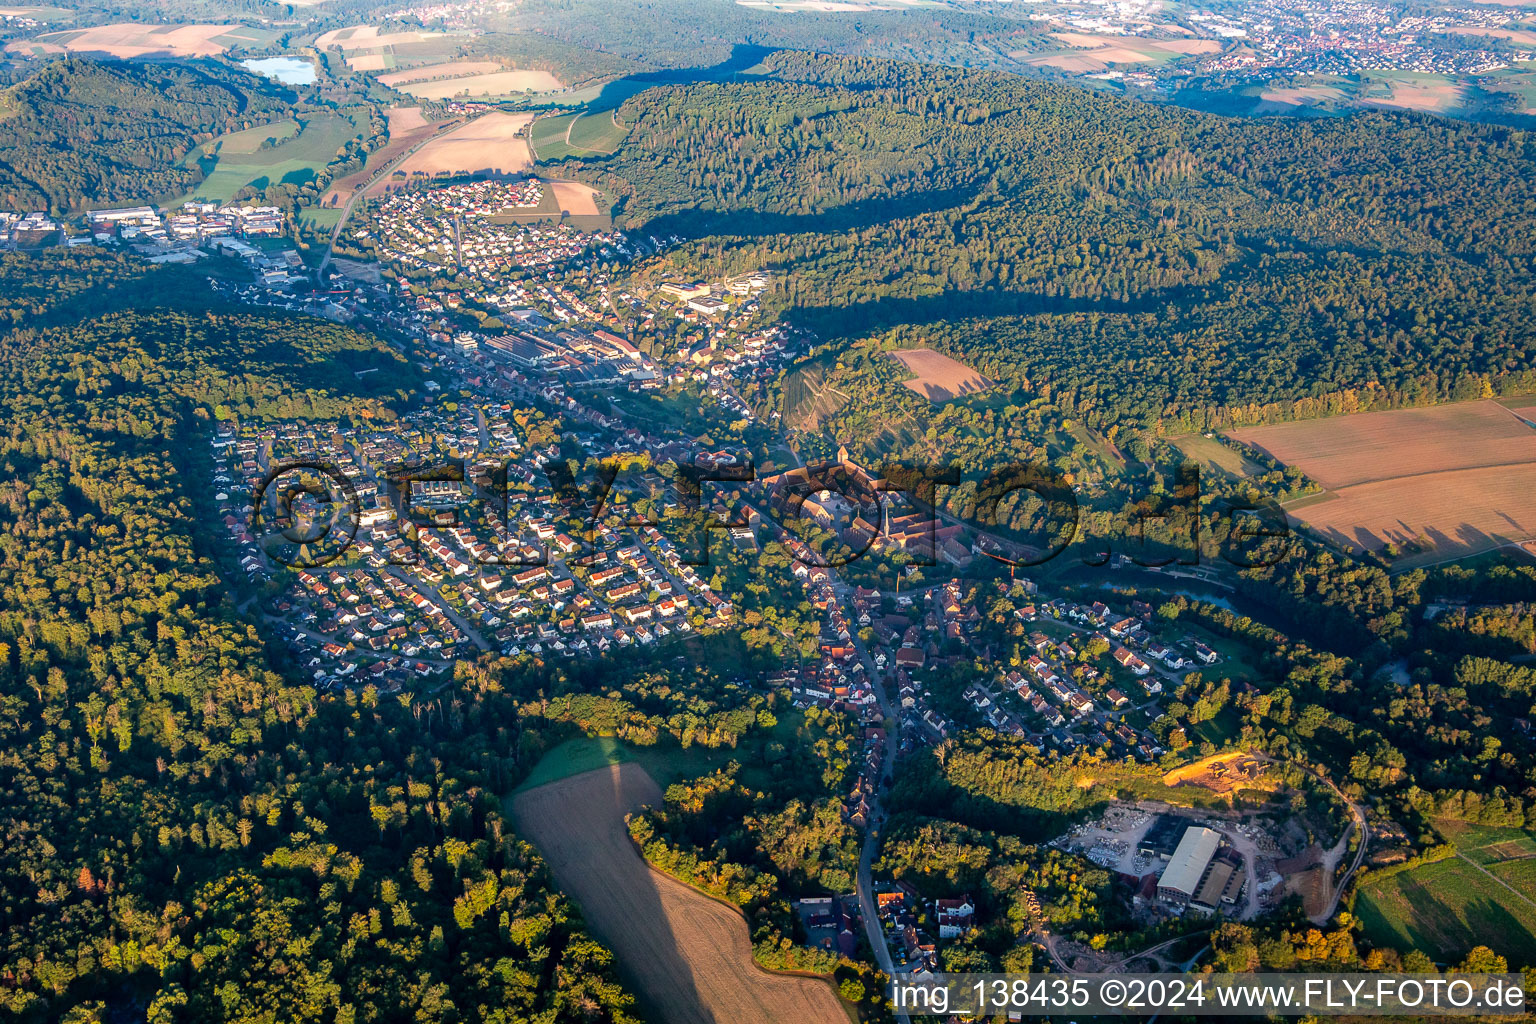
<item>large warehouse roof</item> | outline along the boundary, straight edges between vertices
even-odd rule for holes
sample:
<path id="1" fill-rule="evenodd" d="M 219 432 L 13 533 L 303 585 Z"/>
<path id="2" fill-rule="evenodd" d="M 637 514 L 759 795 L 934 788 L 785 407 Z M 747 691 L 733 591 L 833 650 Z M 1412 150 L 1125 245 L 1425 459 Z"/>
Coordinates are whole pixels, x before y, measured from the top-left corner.
<path id="1" fill-rule="evenodd" d="M 1159 881 L 1159 887 L 1173 889 L 1189 897 L 1193 894 L 1207 866 L 1219 847 L 1221 839 L 1220 833 L 1204 827 L 1191 827 L 1186 830 Z"/>

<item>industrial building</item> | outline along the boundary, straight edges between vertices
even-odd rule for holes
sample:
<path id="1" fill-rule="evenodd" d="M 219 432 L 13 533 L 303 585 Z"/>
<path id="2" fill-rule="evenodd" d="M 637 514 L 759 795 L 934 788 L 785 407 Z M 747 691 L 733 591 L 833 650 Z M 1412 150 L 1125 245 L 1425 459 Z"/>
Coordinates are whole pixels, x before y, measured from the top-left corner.
<path id="1" fill-rule="evenodd" d="M 1160 899 L 1181 906 L 1187 904 L 1196 894 L 1211 862 L 1221 845 L 1221 834 L 1211 829 L 1196 826 L 1186 829 L 1158 882 L 1158 895 Z"/>
<path id="2" fill-rule="evenodd" d="M 1188 904 L 1191 909 L 1212 914 L 1223 905 L 1235 904 L 1246 884 L 1245 869 L 1229 849 L 1219 854 L 1211 860 L 1195 894 Z"/>
<path id="3" fill-rule="evenodd" d="M 1155 857 L 1163 861 L 1169 860 L 1177 846 L 1187 826 L 1185 819 L 1169 814 L 1160 814 L 1144 834 L 1138 845 L 1138 853 L 1147 858 Z"/>

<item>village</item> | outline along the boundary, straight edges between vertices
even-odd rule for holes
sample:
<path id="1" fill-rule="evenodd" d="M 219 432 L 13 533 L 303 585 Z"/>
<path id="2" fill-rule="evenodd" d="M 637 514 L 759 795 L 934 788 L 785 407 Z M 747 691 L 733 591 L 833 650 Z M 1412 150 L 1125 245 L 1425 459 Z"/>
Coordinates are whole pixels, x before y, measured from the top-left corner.
<path id="1" fill-rule="evenodd" d="M 766 313 L 761 297 L 776 284 L 767 272 L 708 282 L 676 276 L 644 288 L 617 271 L 668 244 L 524 216 L 542 201 L 540 182 L 532 179 L 462 183 L 392 194 L 353 233 L 365 251 L 333 261 L 316 290 L 287 239 L 269 237 L 264 211 L 197 206 L 163 220 L 149 207 L 95 216 L 92 243 L 128 246 L 147 260 L 193 248 L 249 264 L 251 284 L 214 279 L 214 290 L 244 304 L 282 306 L 369 325 L 413 361 L 421 375 L 420 402 L 388 424 L 217 422 L 209 438 L 217 516 L 273 632 L 318 687 L 394 692 L 443 686 L 457 660 L 491 652 L 510 657 L 589 658 L 669 646 L 693 634 L 736 628 L 741 615 L 675 529 L 690 500 L 674 479 L 656 476 L 629 512 L 557 486 L 551 465 L 617 459 L 642 467 L 681 466 L 723 479 L 695 500 L 721 541 L 747 554 L 774 540 L 792 557 L 782 577 L 764 581 L 822 614 L 817 652 L 745 683 L 857 719 L 863 739 L 857 776 L 844 801 L 845 820 L 871 837 L 887 817 L 880 801 L 895 760 L 969 730 L 986 729 L 1065 756 L 1080 749 L 1148 765 L 1189 740 L 1163 707 L 1166 694 L 1223 658 L 1203 637 L 1158 620 L 1151 606 L 1044 594 L 1030 578 L 966 579 L 990 539 L 935 515 L 847 457 L 752 474 L 753 455 L 741 442 L 703 444 L 688 422 L 647 415 L 646 396 L 692 396 L 715 407 L 710 418 L 756 422 L 748 394 L 811 343 Z M 926 905 L 908 885 L 870 879 L 859 888 L 875 902 L 861 911 L 857 896 L 810 896 L 799 905 L 808 945 L 846 952 L 862 924 L 902 974 L 937 969 L 941 945 L 972 930 L 976 906 L 964 892 Z M 912 564 L 889 593 L 824 558 L 834 548 Z M 1256 870 L 1249 864 L 1224 875 L 1212 912 L 1231 913 Z M 1002 665 L 991 656 L 1006 632 L 1025 654 Z M 1185 905 L 1199 904 L 1210 854 Z M 338 552 L 324 546 L 333 531 L 347 540 Z"/>

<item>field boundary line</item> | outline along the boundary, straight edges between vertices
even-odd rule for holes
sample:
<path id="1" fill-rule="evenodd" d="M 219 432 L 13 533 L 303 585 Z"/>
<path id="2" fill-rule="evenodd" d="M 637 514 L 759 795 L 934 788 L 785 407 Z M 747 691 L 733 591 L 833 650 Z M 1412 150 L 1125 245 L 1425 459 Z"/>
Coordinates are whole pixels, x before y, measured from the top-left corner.
<path id="1" fill-rule="evenodd" d="M 1456 855 L 1462 860 L 1471 865 L 1483 874 L 1534 909 L 1536 909 L 1536 902 L 1498 877 L 1481 865 L 1472 860 L 1459 850 Z"/>

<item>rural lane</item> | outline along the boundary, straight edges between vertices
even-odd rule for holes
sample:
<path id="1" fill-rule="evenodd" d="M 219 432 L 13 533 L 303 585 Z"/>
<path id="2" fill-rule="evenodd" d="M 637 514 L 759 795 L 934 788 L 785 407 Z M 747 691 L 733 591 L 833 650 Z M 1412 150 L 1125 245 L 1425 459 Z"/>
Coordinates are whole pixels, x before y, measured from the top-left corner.
<path id="1" fill-rule="evenodd" d="M 1324 856 L 1323 869 L 1329 878 L 1336 868 L 1338 861 L 1346 850 L 1349 839 L 1357 829 L 1361 834 L 1354 859 L 1349 869 L 1333 887 L 1332 895 L 1326 911 L 1309 919 L 1316 925 L 1324 925 L 1333 917 L 1350 880 L 1362 864 L 1369 843 L 1370 833 L 1364 808 L 1348 799 L 1335 783 L 1325 775 L 1314 769 L 1306 769 L 1330 788 L 1340 801 L 1346 804 L 1352 817 L 1351 827 L 1340 840 L 1336 847 Z"/>
<path id="2" fill-rule="evenodd" d="M 1536 909 L 1536 902 L 1510 885 L 1502 879 L 1487 870 L 1485 866 L 1474 861 L 1458 851 L 1457 856 L 1475 868 L 1496 883 L 1511 892 L 1516 897 Z"/>

